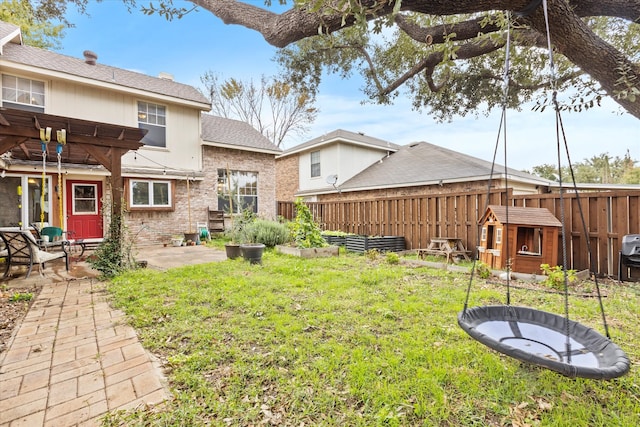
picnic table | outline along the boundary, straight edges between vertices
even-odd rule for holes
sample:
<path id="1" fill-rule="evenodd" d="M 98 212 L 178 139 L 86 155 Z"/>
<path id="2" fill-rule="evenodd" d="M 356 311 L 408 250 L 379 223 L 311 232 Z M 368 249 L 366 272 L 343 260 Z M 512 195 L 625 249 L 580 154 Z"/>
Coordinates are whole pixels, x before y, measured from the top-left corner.
<path id="1" fill-rule="evenodd" d="M 445 256 L 448 262 L 451 260 L 455 260 L 461 257 L 468 261 L 470 260 L 469 256 L 471 252 L 466 249 L 461 239 L 452 237 L 437 237 L 431 239 L 427 249 L 418 249 L 418 256 L 423 259 L 427 255 Z"/>

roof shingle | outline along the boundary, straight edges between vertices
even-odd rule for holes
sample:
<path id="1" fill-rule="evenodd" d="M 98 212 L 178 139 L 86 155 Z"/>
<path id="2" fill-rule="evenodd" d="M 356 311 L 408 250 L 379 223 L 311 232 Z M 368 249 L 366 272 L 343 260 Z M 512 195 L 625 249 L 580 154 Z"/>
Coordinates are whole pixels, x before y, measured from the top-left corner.
<path id="1" fill-rule="evenodd" d="M 281 153 L 281 150 L 258 131 L 246 122 L 214 116 L 209 114 L 202 114 L 202 139 L 205 143 L 209 142 L 215 144 L 230 146 L 251 151 L 257 150 L 277 154 Z"/>
<path id="2" fill-rule="evenodd" d="M 161 95 L 169 96 L 188 101 L 209 105 L 208 99 L 194 87 L 167 79 L 149 76 L 144 74 L 102 64 L 89 65 L 82 59 L 72 57 L 30 46 L 10 42 L 4 44 L 0 59 L 6 61 L 63 73 L 68 75 L 90 79 L 105 83 L 146 91 Z M 0 26 L 0 34 L 9 34 L 11 28 L 15 26 L 3 22 Z"/>
<path id="3" fill-rule="evenodd" d="M 504 224 L 508 223 L 518 225 L 543 226 L 548 226 L 561 227 L 562 223 L 546 208 L 518 207 L 508 206 L 508 222 L 507 219 L 507 207 L 498 205 L 490 205 L 487 212 L 492 211 L 498 221 Z"/>
<path id="4" fill-rule="evenodd" d="M 369 167 L 340 186 L 341 190 L 417 185 L 450 180 L 461 181 L 459 180 L 486 179 L 491 175 L 492 166 L 490 162 L 425 142 L 420 142 L 403 146 L 396 152 Z M 507 171 L 509 175 L 529 181 L 537 181 L 541 184 L 549 184 L 546 180 L 508 167 Z M 493 170 L 494 176 L 504 173 L 504 167 L 496 164 Z"/>

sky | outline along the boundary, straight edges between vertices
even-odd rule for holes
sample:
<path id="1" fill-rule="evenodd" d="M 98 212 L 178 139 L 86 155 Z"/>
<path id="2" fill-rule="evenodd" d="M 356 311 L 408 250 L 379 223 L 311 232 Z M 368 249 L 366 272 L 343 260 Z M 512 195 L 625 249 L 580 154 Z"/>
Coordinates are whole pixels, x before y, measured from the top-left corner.
<path id="1" fill-rule="evenodd" d="M 70 8 L 68 18 L 76 27 L 66 30 L 59 53 L 83 59 L 82 52 L 87 49 L 97 53 L 99 63 L 157 76 L 162 72 L 172 74 L 175 81 L 202 88 L 200 77 L 208 71 L 218 73 L 222 79 L 233 78 L 258 81 L 262 75 L 277 75 L 278 69 L 273 59 L 277 49 L 270 45 L 255 31 L 239 26 L 227 25 L 204 8 L 171 22 L 157 15 L 147 16 L 139 11 L 129 12 L 121 0 L 106 0 L 100 3 L 90 0 L 87 11 L 90 16 L 81 15 Z M 500 111 L 487 116 L 456 118 L 450 123 L 438 123 L 426 113 L 413 112 L 410 99 L 400 96 L 391 107 L 361 103 L 367 99 L 359 89 L 364 85 L 357 75 L 345 82 L 337 76 L 326 76 L 321 86 L 316 106 L 321 111 L 305 136 L 288 138 L 282 148 L 286 149 L 337 129 L 358 132 L 401 145 L 424 141 L 486 160 L 491 161 L 497 140 L 501 141 L 497 162 L 516 169 L 528 170 L 537 165 L 557 163 L 557 145 L 555 115 L 550 108 L 543 113 L 533 112 L 526 106 L 522 111 L 507 111 L 506 134 L 499 135 Z M 574 164 L 604 153 L 622 158 L 628 150 L 633 159 L 640 161 L 640 120 L 620 111 L 612 100 L 600 108 L 581 113 L 561 113 L 571 160 Z M 507 156 L 505 161 L 503 142 L 506 138 Z M 190 8 L 192 3 L 175 1 Z M 259 6 L 263 0 L 255 0 Z"/>

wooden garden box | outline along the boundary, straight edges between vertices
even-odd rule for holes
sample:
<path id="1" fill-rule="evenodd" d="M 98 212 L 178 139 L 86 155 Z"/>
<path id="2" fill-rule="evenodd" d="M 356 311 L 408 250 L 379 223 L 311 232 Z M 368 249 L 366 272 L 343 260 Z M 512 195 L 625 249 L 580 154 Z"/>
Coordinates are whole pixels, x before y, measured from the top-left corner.
<path id="1" fill-rule="evenodd" d="M 530 274 L 541 274 L 540 264 L 548 264 L 552 266 L 558 265 L 558 256 L 559 236 L 562 224 L 547 208 L 509 207 L 507 220 L 507 206 L 490 205 L 480 221 L 481 229 L 480 247 L 478 247 L 479 259 L 493 269 L 506 269 L 508 260 L 511 260 L 511 271 Z"/>

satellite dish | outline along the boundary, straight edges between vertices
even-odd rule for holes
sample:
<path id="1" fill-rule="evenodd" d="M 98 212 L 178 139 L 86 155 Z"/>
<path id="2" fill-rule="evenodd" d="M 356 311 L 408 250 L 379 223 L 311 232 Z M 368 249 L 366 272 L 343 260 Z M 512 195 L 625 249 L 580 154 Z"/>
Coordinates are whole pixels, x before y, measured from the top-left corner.
<path id="1" fill-rule="evenodd" d="M 326 179 L 326 182 L 331 185 L 335 186 L 335 183 L 336 185 L 338 179 L 338 175 L 334 174 L 331 174 L 333 175 L 329 175 Z"/>

